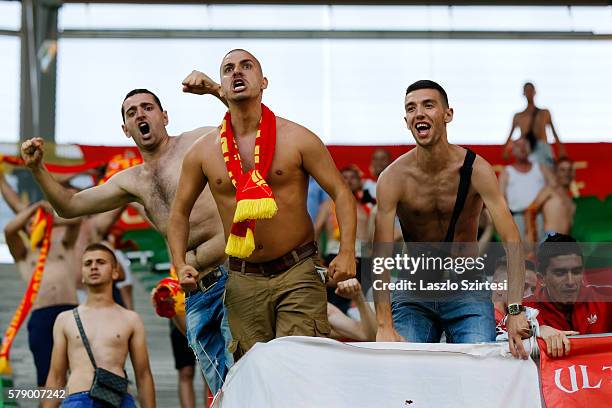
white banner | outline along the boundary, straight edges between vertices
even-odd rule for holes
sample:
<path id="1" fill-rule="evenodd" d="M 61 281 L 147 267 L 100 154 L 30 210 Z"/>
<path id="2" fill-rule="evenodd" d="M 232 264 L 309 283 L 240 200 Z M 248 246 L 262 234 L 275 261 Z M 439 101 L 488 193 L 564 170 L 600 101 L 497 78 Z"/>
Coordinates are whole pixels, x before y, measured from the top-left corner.
<path id="1" fill-rule="evenodd" d="M 253 408 L 374 407 L 406 408 L 443 407 L 541 407 L 537 367 L 532 360 L 516 360 L 507 351 L 507 343 L 493 344 L 344 343 L 328 339 L 304 337 L 285 337 L 266 343 L 258 343 L 230 370 L 223 388 L 212 406 L 218 408 Z"/>

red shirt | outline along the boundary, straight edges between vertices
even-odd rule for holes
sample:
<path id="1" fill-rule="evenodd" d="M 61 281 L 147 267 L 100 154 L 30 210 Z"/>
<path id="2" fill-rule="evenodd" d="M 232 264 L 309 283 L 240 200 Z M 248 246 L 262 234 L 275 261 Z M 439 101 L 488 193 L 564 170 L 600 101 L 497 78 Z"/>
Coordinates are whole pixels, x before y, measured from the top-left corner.
<path id="1" fill-rule="evenodd" d="M 545 287 L 541 287 L 532 295 L 524 299 L 523 304 L 536 309 L 540 312 L 537 318 L 540 325 L 547 325 L 560 330 L 568 331 L 572 330 L 577 331 L 581 334 L 592 334 L 612 332 L 612 287 L 606 286 L 583 286 L 580 290 L 578 297 L 578 301 L 572 306 L 571 313 L 571 323 L 566 318 L 566 314 L 558 308 L 554 302 L 551 302 L 547 291 Z"/>

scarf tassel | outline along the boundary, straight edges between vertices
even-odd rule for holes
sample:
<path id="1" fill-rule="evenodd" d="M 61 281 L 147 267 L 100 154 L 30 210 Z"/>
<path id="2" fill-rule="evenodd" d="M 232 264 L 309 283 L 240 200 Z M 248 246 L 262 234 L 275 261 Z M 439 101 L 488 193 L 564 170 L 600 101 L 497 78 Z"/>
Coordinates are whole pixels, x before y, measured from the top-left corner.
<path id="1" fill-rule="evenodd" d="M 247 228 L 244 236 L 235 235 L 234 232 L 230 234 L 225 250 L 228 255 L 240 258 L 246 258 L 252 253 L 255 248 L 255 244 L 253 232 L 251 228 Z"/>
<path id="2" fill-rule="evenodd" d="M 241 222 L 250 219 L 270 219 L 275 215 L 278 209 L 275 201 L 272 197 L 270 198 L 248 199 L 244 199 L 237 202 L 236 210 L 234 216 L 233 222 Z"/>

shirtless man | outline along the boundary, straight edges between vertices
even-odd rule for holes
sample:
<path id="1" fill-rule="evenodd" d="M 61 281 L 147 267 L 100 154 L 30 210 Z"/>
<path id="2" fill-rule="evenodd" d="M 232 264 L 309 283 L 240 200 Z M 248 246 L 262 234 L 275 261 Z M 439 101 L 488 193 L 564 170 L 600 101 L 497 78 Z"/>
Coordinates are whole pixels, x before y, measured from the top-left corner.
<path id="1" fill-rule="evenodd" d="M 163 235 L 167 235 L 170 223 L 168 219 L 171 203 L 178 185 L 181 163 L 188 149 L 201 135 L 211 131 L 210 127 L 204 127 L 176 136 L 169 136 L 167 132 L 168 116 L 157 96 L 145 89 L 137 89 L 128 93 L 121 106 L 123 122 L 122 128 L 126 136 L 132 138 L 141 152 L 144 163 L 119 172 L 103 184 L 75 193 L 70 192 L 55 181 L 42 164 L 43 152 L 43 140 L 32 139 L 22 144 L 22 156 L 47 197 L 61 216 L 71 217 L 107 211 L 134 202 L 143 206 L 147 217 Z M 225 351 L 230 340 L 229 328 L 223 318 L 224 313 L 222 298 L 227 275 L 221 266 L 225 259 L 223 231 L 217 210 L 209 190 L 205 189 L 197 198 L 194 210 L 189 220 L 190 228 L 189 241 L 186 247 L 186 262 L 196 270 L 197 288 L 190 288 L 193 292 L 186 302 L 187 338 L 197 357 L 207 382 L 214 393 L 220 388 L 224 377 L 232 362 L 230 354 Z M 206 77 L 199 76 L 199 82 L 191 81 L 184 88 L 192 92 L 217 94 L 213 82 Z"/>
<path id="2" fill-rule="evenodd" d="M 558 158 L 567 157 L 566 151 L 557 134 L 552 121 L 549 109 L 540 109 L 535 104 L 534 99 L 536 92 L 535 87 L 532 83 L 528 82 L 524 84 L 524 95 L 527 101 L 527 107 L 521 112 L 515 114 L 513 118 L 510 132 L 504 148 L 504 158 L 506 161 L 512 146 L 511 140 L 514 130 L 518 127 L 520 130 L 520 137 L 526 139 L 530 144 L 533 160 L 541 164 L 551 167 L 553 164 L 553 154 L 547 138 L 546 127 L 549 125 L 555 141 L 558 145 Z"/>
<path id="3" fill-rule="evenodd" d="M 97 366 L 120 376 L 125 376 L 124 366 L 129 352 L 135 375 L 140 405 L 144 408 L 155 408 L 155 395 L 153 377 L 150 369 L 144 325 L 139 315 L 116 304 L 112 296 L 112 283 L 117 277 L 117 261 L 112 250 L 102 244 L 92 244 L 86 248 L 82 258 L 82 271 L 83 281 L 88 291 L 87 301 L 77 309 Z M 93 399 L 89 395 L 94 376 L 94 367 L 89 358 L 72 311 L 66 311 L 59 315 L 53 328 L 54 345 L 50 371 L 45 387 L 52 390 L 66 388 L 68 395 L 62 405 L 68 407 L 92 406 Z M 130 394 L 126 394 L 121 403 L 122 408 L 136 407 L 134 400 Z M 59 400 L 46 400 L 42 405 L 47 408 L 59 406 Z M 66 381 L 67 371 L 71 374 Z"/>
<path id="4" fill-rule="evenodd" d="M 77 304 L 76 285 L 73 277 L 74 265 L 74 249 L 79 230 L 79 222 L 72 222 L 62 225 L 57 219 L 52 230 L 50 247 L 45 264 L 42 280 L 31 313 L 28 323 L 28 343 L 33 356 L 36 369 L 38 386 L 44 385 L 49 369 L 53 344 L 52 332 L 54 321 L 61 312 L 74 308 Z M 33 218 L 39 207 L 52 212 L 48 203 L 38 202 L 19 211 L 16 215 L 6 226 L 4 231 L 7 245 L 22 278 L 25 282 L 29 282 L 40 254 L 40 244 L 35 250 L 31 249 L 29 238 L 32 232 Z"/>
<path id="5" fill-rule="evenodd" d="M 548 236 L 558 233 L 566 235 L 570 234 L 573 224 L 573 219 L 576 207 L 574 202 L 571 197 L 570 187 L 574 177 L 574 171 L 572 162 L 568 158 L 563 158 L 555 163 L 554 169 L 557 182 L 556 185 L 546 187 L 541 190 L 527 210 L 526 217 L 533 222 L 527 222 L 527 236 L 530 241 L 534 242 L 538 241 L 537 232 L 533 221 L 538 213 L 542 212 L 544 220 L 544 239 Z"/>
<path id="6" fill-rule="evenodd" d="M 459 172 L 468 154 L 464 148 L 448 143 L 446 127 L 453 119 L 453 109 L 449 107 L 446 91 L 434 81 L 422 80 L 409 85 L 405 96 L 406 122 L 418 146 L 393 162 L 380 176 L 377 187 L 378 208 L 375 231 L 375 244 L 393 243 L 394 216 L 399 216 L 405 241 L 430 242 L 476 242 L 479 216 L 485 204 L 509 254 L 509 283 L 508 300 L 513 314 L 508 318 L 508 330 L 512 355 L 528 358 L 520 339 L 522 335 L 526 335 L 529 327 L 524 313 L 520 308 L 523 291 L 524 267 L 518 231 L 498 187 L 496 176 L 491 166 L 477 155 L 472 167 L 470 184 L 464 206 L 455 225 L 454 234 L 447 238 L 459 184 Z M 460 293 L 459 297 L 437 302 L 407 300 L 398 302 L 394 295 L 393 314 L 388 291 L 375 291 L 375 296 L 378 325 L 377 341 L 395 341 L 438 342 L 443 328 L 450 342 L 469 343 L 494 341 L 495 329 L 493 306 L 490 300 L 463 299 L 467 294 Z"/>
<path id="7" fill-rule="evenodd" d="M 326 313 L 325 285 L 316 272 L 313 258 L 316 254 L 313 226 L 306 207 L 308 175 L 312 175 L 335 202 L 341 235 L 339 255 L 331 262 L 328 272 L 337 282 L 355 276 L 355 200 L 335 166 L 328 151 L 318 137 L 303 127 L 280 117 L 275 117 L 276 139 L 275 151 L 266 180 L 274 195 L 278 211 L 271 219 L 258 219 L 254 232 L 255 250 L 245 259 L 230 257 L 230 272 L 226 291 L 225 304 L 230 327 L 235 340 L 231 349 L 238 358 L 256 343 L 288 335 L 329 336 L 330 330 Z M 222 220 L 227 240 L 236 208 L 236 191 L 228 174 L 222 151 L 220 129 L 216 129 L 196 142 L 185 157 L 178 189 L 169 220 L 173 228 L 167 233 L 173 260 L 183 284 L 192 284 L 195 271 L 184 259 L 189 230 L 188 217 L 196 212 L 192 205 L 207 184 L 209 185 Z M 263 75 L 260 63 L 252 54 L 243 50 L 232 50 L 223 58 L 221 66 L 221 87 L 228 104 L 231 120 L 227 125 L 233 130 L 243 171 L 255 169 L 254 150 L 263 109 L 261 100 L 268 81 Z"/>

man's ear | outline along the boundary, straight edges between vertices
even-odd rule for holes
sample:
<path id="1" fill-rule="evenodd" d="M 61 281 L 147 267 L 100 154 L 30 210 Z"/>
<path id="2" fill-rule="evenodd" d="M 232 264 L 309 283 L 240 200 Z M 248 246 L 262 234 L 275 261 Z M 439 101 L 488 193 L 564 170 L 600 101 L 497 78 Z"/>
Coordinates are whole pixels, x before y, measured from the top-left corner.
<path id="1" fill-rule="evenodd" d="M 113 282 L 117 281 L 118 277 L 119 279 L 119 274 L 118 265 L 115 265 L 113 268 L 111 275 L 112 279 Z"/>
<path id="2" fill-rule="evenodd" d="M 408 123 L 407 117 L 405 115 L 403 118 L 406 124 L 406 126 L 409 130 L 410 127 Z"/>
<path id="3" fill-rule="evenodd" d="M 122 130 L 127 138 L 131 138 L 131 137 L 125 124 L 122 124 L 121 126 Z"/>
<path id="4" fill-rule="evenodd" d="M 449 123 L 452 121 L 454 113 L 453 108 L 450 108 L 450 107 L 446 109 L 444 117 L 444 121 L 445 123 Z"/>
<path id="5" fill-rule="evenodd" d="M 547 286 L 545 285 L 544 274 L 537 272 L 536 274 L 541 287 Z"/>
<path id="6" fill-rule="evenodd" d="M 262 84 L 261 90 L 262 88 L 262 90 L 267 89 L 268 85 L 268 79 L 265 77 L 263 77 Z"/>
<path id="7" fill-rule="evenodd" d="M 169 119 L 167 111 L 164 110 L 163 113 L 163 120 L 164 126 L 167 126 L 169 122 Z"/>

